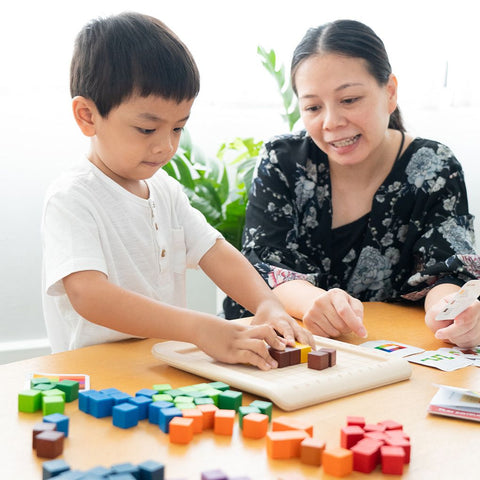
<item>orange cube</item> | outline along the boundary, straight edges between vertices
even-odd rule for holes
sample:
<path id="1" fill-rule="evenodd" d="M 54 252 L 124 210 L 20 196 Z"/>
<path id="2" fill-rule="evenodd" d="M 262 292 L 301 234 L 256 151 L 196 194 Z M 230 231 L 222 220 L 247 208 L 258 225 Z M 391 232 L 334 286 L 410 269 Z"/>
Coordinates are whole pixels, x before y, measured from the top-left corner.
<path id="1" fill-rule="evenodd" d="M 339 447 L 328 449 L 324 450 L 322 456 L 322 464 L 324 473 L 339 477 L 349 475 L 353 470 L 353 451 Z"/>
<path id="2" fill-rule="evenodd" d="M 214 425 L 214 419 L 215 413 L 218 409 L 218 407 L 213 404 L 200 404 L 202 405 L 197 405 L 197 409 L 201 411 L 203 415 L 203 428 L 204 430 L 209 429 L 213 429 Z"/>
<path id="3" fill-rule="evenodd" d="M 193 438 L 193 424 L 194 420 L 191 418 L 177 417 L 173 417 L 169 424 L 169 438 L 171 443 L 182 444 L 188 444 Z"/>
<path id="4" fill-rule="evenodd" d="M 222 435 L 232 435 L 234 426 L 236 410 L 226 409 L 217 409 L 214 416 L 214 433 Z"/>
<path id="5" fill-rule="evenodd" d="M 322 455 L 326 445 L 324 441 L 310 437 L 307 437 L 301 442 L 300 447 L 300 459 L 302 463 L 316 466 L 320 466 L 322 462 Z"/>
<path id="6" fill-rule="evenodd" d="M 260 413 L 248 413 L 243 419 L 243 436 L 247 438 L 259 439 L 264 437 L 267 433 L 268 429 L 269 419 L 268 415 Z"/>
<path id="7" fill-rule="evenodd" d="M 193 429 L 194 433 L 201 433 L 203 430 L 203 414 L 201 410 L 197 408 L 193 408 L 195 409 L 186 409 L 182 410 L 182 416 L 185 418 L 192 418 L 193 420 Z"/>
<path id="8" fill-rule="evenodd" d="M 313 425 L 311 424 L 295 418 L 284 416 L 280 416 L 272 421 L 272 431 L 300 430 L 304 430 L 311 438 L 313 435 Z"/>
<path id="9" fill-rule="evenodd" d="M 305 438 L 308 438 L 308 434 L 302 430 L 288 430 L 286 431 L 272 431 L 267 433 L 267 453 L 270 458 L 277 459 L 286 459 L 300 457 L 301 443 Z"/>

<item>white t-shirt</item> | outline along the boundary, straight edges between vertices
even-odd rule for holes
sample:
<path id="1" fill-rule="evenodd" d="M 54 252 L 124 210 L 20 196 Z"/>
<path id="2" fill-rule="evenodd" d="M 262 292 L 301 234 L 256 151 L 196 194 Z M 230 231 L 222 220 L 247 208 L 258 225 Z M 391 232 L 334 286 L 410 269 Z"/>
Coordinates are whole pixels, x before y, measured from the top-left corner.
<path id="1" fill-rule="evenodd" d="M 208 224 L 202 214 L 191 206 L 179 183 L 160 170 L 147 183 L 150 193 L 148 201 L 133 195 L 108 177 L 86 159 L 79 168 L 65 174 L 51 185 L 45 199 L 42 227 L 43 255 L 42 293 L 45 322 L 53 352 L 124 339 L 132 336 L 97 325 L 86 320 L 74 310 L 64 290 L 62 278 L 77 271 L 94 270 L 103 272 L 111 282 L 124 288 L 172 305 L 186 306 L 185 277 L 186 268 L 196 268 L 201 258 L 222 235 Z"/>

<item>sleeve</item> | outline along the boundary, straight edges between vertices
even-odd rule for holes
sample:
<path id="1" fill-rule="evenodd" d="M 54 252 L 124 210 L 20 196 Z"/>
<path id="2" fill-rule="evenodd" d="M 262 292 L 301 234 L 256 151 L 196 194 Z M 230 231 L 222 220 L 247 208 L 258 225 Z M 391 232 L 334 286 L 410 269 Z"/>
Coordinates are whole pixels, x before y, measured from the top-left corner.
<path id="1" fill-rule="evenodd" d="M 65 293 L 61 280 L 66 276 L 77 271 L 88 270 L 97 270 L 107 274 L 107 267 L 102 251 L 98 229 L 94 217 L 84 203 L 75 198 L 72 193 L 62 192 L 57 192 L 46 199 L 43 212 L 42 229 L 43 257 L 46 294 L 51 295 L 60 295 Z"/>
<path id="2" fill-rule="evenodd" d="M 432 287 L 441 283 L 452 283 L 460 285 L 471 279 L 480 277 L 480 259 L 475 250 L 475 238 L 473 224 L 473 216 L 469 213 L 466 188 L 462 169 L 459 163 L 450 151 L 445 147 L 440 145 L 437 154 L 445 156 L 445 166 L 438 176 L 429 180 L 427 175 L 423 180 L 421 188 L 425 190 L 428 199 L 413 225 L 421 225 L 422 229 L 413 247 L 415 271 L 407 280 L 402 297 L 411 300 L 417 300 L 423 298 Z"/>

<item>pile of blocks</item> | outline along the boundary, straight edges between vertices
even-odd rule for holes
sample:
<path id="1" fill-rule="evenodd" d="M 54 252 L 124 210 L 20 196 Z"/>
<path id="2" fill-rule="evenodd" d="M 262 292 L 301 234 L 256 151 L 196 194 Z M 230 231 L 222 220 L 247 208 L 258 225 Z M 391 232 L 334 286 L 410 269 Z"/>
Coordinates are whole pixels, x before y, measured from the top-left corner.
<path id="1" fill-rule="evenodd" d="M 310 465 L 323 466 L 324 473 L 339 477 L 345 476 L 355 471 L 366 473 L 372 472 L 377 466 L 381 464 L 382 473 L 387 474 L 401 475 L 405 464 L 410 463 L 410 439 L 403 429 L 402 425 L 392 420 L 388 420 L 372 424 L 366 424 L 364 417 L 349 416 L 347 420 L 347 425 L 340 430 L 340 446 L 326 448 L 325 442 L 319 439 L 313 438 L 313 426 L 307 423 L 296 420 L 290 417 L 280 417 L 272 421 L 272 431 L 267 433 L 267 452 L 270 458 L 277 459 L 300 458 L 301 462 Z"/>
<path id="2" fill-rule="evenodd" d="M 63 453 L 64 443 L 64 439 L 68 437 L 69 427 L 69 418 L 63 414 L 57 413 L 53 413 L 43 417 L 43 421 L 35 424 L 33 428 L 32 437 L 32 446 L 33 450 L 36 450 L 37 456 L 43 458 L 55 458 Z"/>
<path id="3" fill-rule="evenodd" d="M 72 380 L 62 380 L 57 382 L 47 378 L 33 378 L 30 382 L 30 388 L 22 391 L 18 394 L 18 410 L 21 412 L 33 413 L 42 409 L 43 415 L 47 415 L 55 413 L 64 414 L 65 402 L 71 402 L 77 399 L 79 394 L 79 382 Z"/>
<path id="4" fill-rule="evenodd" d="M 296 347 L 287 347 L 281 351 L 269 347 L 269 352 L 272 358 L 276 360 L 279 368 L 296 365 L 302 363 L 307 363 L 308 368 L 319 370 L 322 370 L 336 365 L 336 350 L 327 348 L 321 348 L 315 351 L 312 351 L 310 346 L 296 342 Z"/>

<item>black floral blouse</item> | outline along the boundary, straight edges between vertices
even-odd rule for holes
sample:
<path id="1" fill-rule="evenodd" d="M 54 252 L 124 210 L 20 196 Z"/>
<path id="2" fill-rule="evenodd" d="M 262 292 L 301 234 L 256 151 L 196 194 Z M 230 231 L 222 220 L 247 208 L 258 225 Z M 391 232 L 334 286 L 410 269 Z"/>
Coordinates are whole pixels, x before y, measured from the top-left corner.
<path id="1" fill-rule="evenodd" d="M 434 141 L 417 138 L 408 146 L 374 196 L 371 212 L 353 223 L 335 229 L 331 228 L 332 211 L 329 166 L 327 157 L 304 132 L 277 137 L 266 143 L 253 181 L 247 209 L 242 251 L 272 289 L 289 280 L 302 279 L 324 289 L 340 288 L 362 301 L 421 300 L 434 285 L 447 282 L 461 285 L 470 279 L 480 277 L 480 258 L 474 251 L 473 216 L 469 214 L 466 191 L 462 168 L 448 147 Z M 236 318 L 251 314 L 227 297 L 224 303 L 225 318 Z"/>

